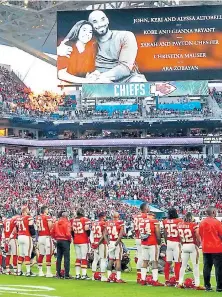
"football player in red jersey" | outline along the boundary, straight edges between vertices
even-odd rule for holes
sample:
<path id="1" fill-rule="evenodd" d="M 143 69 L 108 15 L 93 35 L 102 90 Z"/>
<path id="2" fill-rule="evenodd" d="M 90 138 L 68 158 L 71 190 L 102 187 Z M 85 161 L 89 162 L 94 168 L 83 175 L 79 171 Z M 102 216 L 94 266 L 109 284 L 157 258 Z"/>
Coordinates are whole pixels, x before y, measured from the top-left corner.
<path id="1" fill-rule="evenodd" d="M 6 266 L 6 274 L 11 274 L 10 267 L 10 259 L 12 255 L 13 257 L 13 264 L 14 274 L 17 274 L 17 266 L 18 252 L 18 248 L 17 237 L 16 233 L 13 233 L 14 235 L 10 240 L 10 236 L 12 233 L 16 225 L 16 221 L 17 217 L 16 216 L 12 218 L 6 218 L 3 223 L 3 241 L 5 244 L 6 258 L 5 262 Z"/>
<path id="2" fill-rule="evenodd" d="M 51 235 L 51 230 L 53 226 L 52 218 L 48 215 L 48 207 L 46 206 L 42 206 L 40 212 L 42 213 L 36 218 L 36 222 L 38 233 L 38 243 L 39 251 L 38 264 L 39 272 L 38 276 L 45 276 L 43 272 L 42 267 L 44 256 L 46 256 L 46 262 L 47 270 L 46 277 L 53 277 L 53 275 L 51 272 L 51 258 L 53 251 L 53 245 Z"/>
<path id="3" fill-rule="evenodd" d="M 138 259 L 136 264 L 137 272 L 137 283 L 140 283 L 141 277 L 141 268 L 143 263 L 142 252 L 141 241 L 139 229 L 139 223 L 141 219 L 146 218 L 153 218 L 153 216 L 154 215 L 150 214 L 150 210 L 148 204 L 145 202 L 140 205 L 140 207 L 141 213 L 139 214 L 134 217 L 134 224 L 135 238 L 137 250 L 137 254 L 136 254 Z"/>
<path id="4" fill-rule="evenodd" d="M 87 256 L 89 244 L 90 228 L 91 222 L 88 218 L 84 217 L 84 210 L 81 208 L 77 210 L 77 217 L 73 219 L 71 219 L 72 233 L 72 234 L 74 238 L 74 244 L 76 255 L 76 261 L 75 265 L 76 273 L 76 279 L 88 280 L 90 279 L 87 275 L 87 263 L 88 265 Z M 80 276 L 80 272 L 82 268 L 82 277 Z"/>
<path id="5" fill-rule="evenodd" d="M 105 213 L 100 213 L 98 216 L 99 220 L 92 223 L 92 228 L 90 237 L 91 245 L 91 246 L 94 251 L 94 259 L 92 265 L 92 274 L 93 274 L 92 278 L 94 281 L 94 274 L 96 273 L 97 269 L 97 265 L 100 260 L 101 281 L 105 282 L 107 279 L 105 275 L 106 268 L 106 264 L 108 252 L 107 242 L 108 242 L 107 236 L 106 221 L 106 217 Z"/>
<path id="6" fill-rule="evenodd" d="M 154 219 L 146 218 L 144 218 L 140 220 L 139 224 L 139 228 L 142 248 L 142 252 L 143 264 L 141 270 L 141 285 L 146 285 L 146 279 L 147 269 L 150 261 L 152 264 L 152 275 L 153 279 L 152 284 L 154 286 L 164 286 L 158 280 L 158 270 L 159 250 L 159 246 L 161 242 L 160 226 L 158 220 Z"/>
<path id="7" fill-rule="evenodd" d="M 199 250 L 200 242 L 199 227 L 197 223 L 193 222 L 193 218 L 191 213 L 189 212 L 185 215 L 184 220 L 184 222 L 179 223 L 178 226 L 179 235 L 181 239 L 182 247 L 182 265 L 180 271 L 179 279 L 179 283 L 178 287 L 183 289 L 183 284 L 185 272 L 190 258 L 193 266 L 193 271 L 195 283 L 195 289 L 198 290 L 205 290 L 205 288 L 201 286 L 200 285 L 199 259 Z"/>
<path id="8" fill-rule="evenodd" d="M 23 207 L 22 211 L 22 215 L 17 217 L 16 222 L 16 227 L 11 234 L 9 239 L 12 239 L 14 236 L 14 232 L 16 232 L 17 230 L 18 236 L 19 253 L 18 262 L 18 274 L 19 276 L 23 274 L 21 268 L 22 270 L 22 264 L 25 260 L 26 270 L 26 277 L 35 276 L 32 272 L 31 274 L 30 265 L 31 255 L 33 248 L 33 242 L 32 237 L 35 237 L 35 233 L 34 222 L 33 218 L 29 215 L 29 211 L 28 207 Z"/>
<path id="9" fill-rule="evenodd" d="M 168 210 L 168 219 L 163 220 L 164 233 L 165 241 L 167 245 L 166 257 L 166 261 L 164 269 L 165 279 L 166 285 L 169 285 L 170 267 L 173 261 L 174 261 L 175 265 L 174 270 L 177 283 L 178 283 L 179 279 L 179 275 L 181 264 L 181 246 L 179 234 L 178 229 L 178 224 L 182 222 L 183 220 L 178 218 L 177 210 L 173 208 Z"/>
<path id="10" fill-rule="evenodd" d="M 109 237 L 109 244 L 108 248 L 109 260 L 107 269 L 108 277 L 108 282 L 110 276 L 112 272 L 112 268 L 115 260 L 115 266 L 117 273 L 116 275 L 117 277 L 116 283 L 125 283 L 121 278 L 121 264 L 122 256 L 123 252 L 122 243 L 121 241 L 124 234 L 124 222 L 121 220 L 118 212 L 115 212 L 113 216 L 113 220 L 108 221 L 107 224 L 107 233 Z"/>

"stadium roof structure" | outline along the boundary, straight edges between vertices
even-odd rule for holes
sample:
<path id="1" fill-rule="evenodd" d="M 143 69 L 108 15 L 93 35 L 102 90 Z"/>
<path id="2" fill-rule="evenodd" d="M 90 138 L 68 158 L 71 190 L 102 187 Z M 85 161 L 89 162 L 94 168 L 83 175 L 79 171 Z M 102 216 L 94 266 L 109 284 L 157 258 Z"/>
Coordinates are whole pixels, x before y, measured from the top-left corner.
<path id="1" fill-rule="evenodd" d="M 196 5 L 217 4 L 222 3 L 222 0 L 214 1 L 183 1 L 177 0 L 173 1 L 169 0 L 163 1 L 111 1 L 113 2 L 100 0 L 94 1 L 80 0 L 82 1 L 38 1 L 34 0 L 14 1 L 0 0 L 0 43 L 14 46 L 27 52 L 32 55 L 41 59 L 55 66 L 57 61 L 51 56 L 44 54 L 47 53 L 56 54 L 56 13 L 60 10 L 72 10 L 95 9 L 129 8 L 132 7 L 159 7 L 181 5 Z"/>

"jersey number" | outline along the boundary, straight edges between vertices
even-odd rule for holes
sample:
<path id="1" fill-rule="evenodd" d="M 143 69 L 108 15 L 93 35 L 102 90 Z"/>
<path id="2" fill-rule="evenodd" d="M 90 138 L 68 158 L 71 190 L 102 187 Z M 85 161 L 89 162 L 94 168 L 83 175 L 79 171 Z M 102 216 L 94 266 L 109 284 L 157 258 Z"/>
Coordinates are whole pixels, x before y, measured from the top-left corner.
<path id="1" fill-rule="evenodd" d="M 178 233 L 177 226 L 176 224 L 166 224 L 165 226 L 167 233 L 167 237 L 171 237 L 175 238 L 178 237 Z"/>
<path id="2" fill-rule="evenodd" d="M 190 229 L 179 229 L 179 234 L 182 241 L 182 242 L 187 243 L 191 243 L 193 242 L 193 238 L 192 233 Z"/>
<path id="3" fill-rule="evenodd" d="M 73 229 L 74 233 L 79 234 L 80 234 L 84 233 L 83 226 L 81 222 L 77 222 L 73 225 Z"/>
<path id="4" fill-rule="evenodd" d="M 102 233 L 101 226 L 97 225 L 93 225 L 92 228 L 92 230 L 94 238 L 101 238 L 102 237 Z"/>
<path id="5" fill-rule="evenodd" d="M 37 222 L 37 227 L 38 231 L 45 231 L 45 229 L 43 225 L 43 220 L 42 219 L 38 219 Z"/>
<path id="6" fill-rule="evenodd" d="M 5 225 L 5 231 L 8 232 L 10 231 L 10 221 L 7 221 Z"/>
<path id="7" fill-rule="evenodd" d="M 18 221 L 18 227 L 19 231 L 26 231 L 26 228 L 23 221 L 21 220 L 22 221 Z"/>
<path id="8" fill-rule="evenodd" d="M 107 229 L 108 234 L 116 239 L 118 238 L 118 234 L 116 226 L 108 226 Z"/>
<path id="9" fill-rule="evenodd" d="M 151 232 L 150 223 L 145 223 L 141 222 L 140 224 L 139 222 L 139 230 L 141 234 L 146 234 L 151 235 Z"/>

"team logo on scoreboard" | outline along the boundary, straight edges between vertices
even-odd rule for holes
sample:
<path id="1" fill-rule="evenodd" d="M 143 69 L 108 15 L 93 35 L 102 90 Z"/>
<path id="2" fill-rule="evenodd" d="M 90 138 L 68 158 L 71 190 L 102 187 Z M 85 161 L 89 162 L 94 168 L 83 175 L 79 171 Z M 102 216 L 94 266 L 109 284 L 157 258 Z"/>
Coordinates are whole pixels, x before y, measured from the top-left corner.
<path id="1" fill-rule="evenodd" d="M 167 83 L 163 82 L 156 82 L 158 83 L 151 84 L 150 87 L 150 93 L 156 96 L 163 96 L 168 95 L 175 91 L 177 89 L 176 86 L 175 86 L 170 83 L 166 82 Z"/>

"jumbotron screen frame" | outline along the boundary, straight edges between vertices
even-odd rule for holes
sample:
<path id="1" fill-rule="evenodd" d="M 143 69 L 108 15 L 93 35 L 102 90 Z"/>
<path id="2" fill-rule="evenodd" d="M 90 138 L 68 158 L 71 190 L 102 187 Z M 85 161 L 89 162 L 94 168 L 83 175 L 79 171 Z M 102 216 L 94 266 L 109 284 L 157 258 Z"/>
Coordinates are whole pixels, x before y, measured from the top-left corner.
<path id="1" fill-rule="evenodd" d="M 94 11 L 87 10 L 83 11 L 57 11 L 57 47 L 61 44 L 68 35 L 69 40 L 67 44 L 75 50 L 75 56 L 69 59 L 67 57 L 60 61 L 61 56 L 58 56 L 58 65 L 63 65 L 71 75 L 79 76 L 84 78 L 89 74 L 97 70 L 102 73 L 112 70 L 116 66 L 122 66 L 121 71 L 130 67 L 130 74 L 126 72 L 119 77 L 109 78 L 111 83 L 122 83 L 131 82 L 132 76 L 136 73 L 137 82 L 152 81 L 205 80 L 222 79 L 222 5 L 203 6 L 197 6 L 174 7 L 154 8 L 115 9 L 99 11 L 102 14 L 96 15 Z M 74 58 L 78 57 L 76 48 L 77 40 L 81 39 L 75 26 L 84 20 L 91 28 L 92 36 L 86 45 L 87 50 L 82 69 L 78 64 Z M 101 47 L 103 38 L 102 34 L 106 31 L 99 31 L 102 23 L 101 18 L 102 15 L 107 18 L 105 22 L 103 19 L 103 26 L 111 35 L 108 36 L 109 50 L 105 51 L 106 46 Z M 132 52 L 135 59 L 130 59 L 126 52 Z M 95 83 L 107 83 L 102 77 Z M 93 66 L 89 63 L 96 63 Z M 116 63 L 110 63 L 111 60 Z"/>

